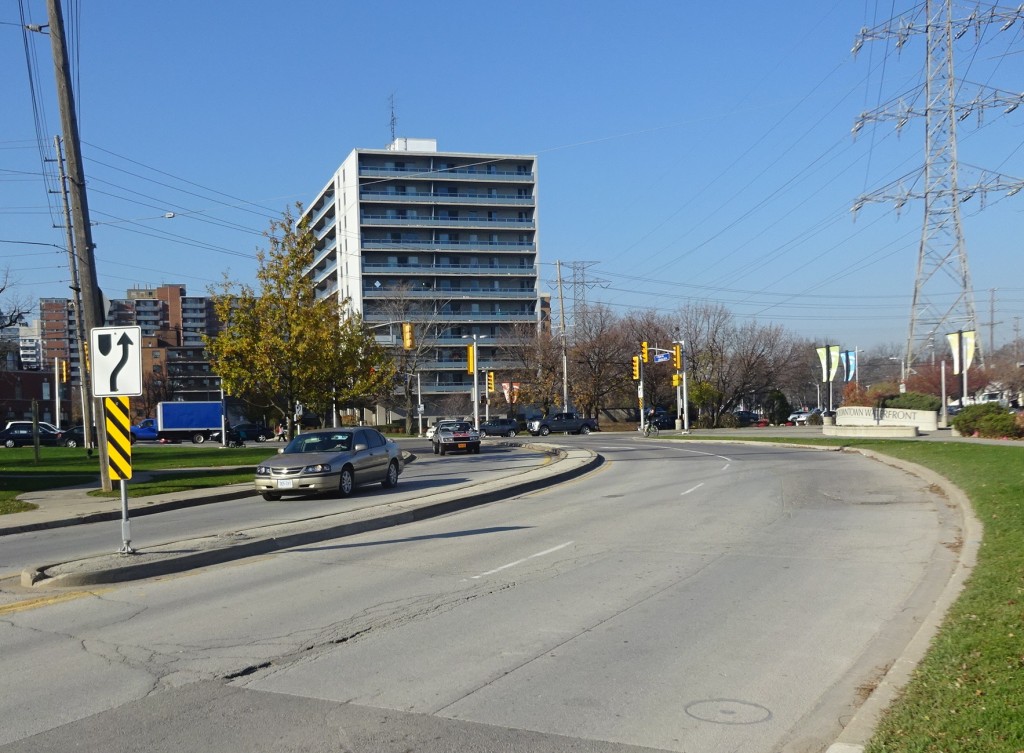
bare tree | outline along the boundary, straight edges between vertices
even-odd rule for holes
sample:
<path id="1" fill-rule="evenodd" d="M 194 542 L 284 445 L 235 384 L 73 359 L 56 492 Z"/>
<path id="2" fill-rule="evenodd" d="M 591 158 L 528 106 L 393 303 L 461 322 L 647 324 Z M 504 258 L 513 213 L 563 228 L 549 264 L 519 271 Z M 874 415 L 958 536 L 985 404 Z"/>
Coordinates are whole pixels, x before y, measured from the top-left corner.
<path id="1" fill-rule="evenodd" d="M 571 391 L 574 403 L 581 413 L 589 417 L 597 416 L 601 410 L 611 407 L 618 407 L 630 401 L 631 383 L 629 372 L 630 357 L 635 351 L 628 328 L 606 306 L 590 305 L 587 309 L 587 317 L 576 322 L 576 339 L 570 352 L 569 359 L 572 365 Z"/>
<path id="2" fill-rule="evenodd" d="M 560 404 L 562 381 L 562 367 L 560 339 L 555 337 L 547 330 L 538 331 L 534 324 L 524 324 L 513 327 L 499 350 L 499 358 L 513 365 L 508 374 L 510 383 L 519 384 L 518 396 L 514 399 L 519 405 L 530 404 L 538 407 L 547 414 L 551 407 Z"/>
<path id="3" fill-rule="evenodd" d="M 5 329 L 22 323 L 26 315 L 31 312 L 32 308 L 27 298 L 14 295 L 14 290 L 16 283 L 12 280 L 9 268 L 5 268 L 0 274 L 0 329 Z"/>

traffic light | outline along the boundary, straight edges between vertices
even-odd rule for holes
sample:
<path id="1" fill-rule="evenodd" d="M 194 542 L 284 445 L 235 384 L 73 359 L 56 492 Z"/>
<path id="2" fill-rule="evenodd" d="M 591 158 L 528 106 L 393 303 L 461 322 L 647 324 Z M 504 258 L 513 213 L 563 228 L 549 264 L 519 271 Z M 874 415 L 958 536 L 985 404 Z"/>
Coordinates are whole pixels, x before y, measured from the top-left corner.
<path id="1" fill-rule="evenodd" d="M 646 340 L 641 343 L 641 358 L 644 364 L 649 362 L 648 343 Z"/>
<path id="2" fill-rule="evenodd" d="M 61 383 L 67 383 L 69 379 L 69 364 L 67 360 L 62 360 L 60 364 L 61 366 Z"/>
<path id="3" fill-rule="evenodd" d="M 640 363 L 641 361 L 640 356 L 632 356 L 632 380 L 639 381 L 641 377 L 640 372 Z"/>
<path id="4" fill-rule="evenodd" d="M 672 374 L 672 387 L 676 387 L 680 386 L 681 382 L 681 375 L 677 374 Z"/>
<path id="5" fill-rule="evenodd" d="M 487 373 L 486 379 L 487 391 L 491 392 L 495 391 L 495 374 L 492 370 Z"/>
<path id="6" fill-rule="evenodd" d="M 466 345 L 467 349 L 467 372 L 471 374 L 475 373 L 476 367 L 476 359 L 475 344 Z"/>
<path id="7" fill-rule="evenodd" d="M 682 369 L 682 345 L 679 343 L 675 343 L 673 347 L 673 368 L 677 370 L 677 371 Z"/>
<path id="8" fill-rule="evenodd" d="M 415 338 L 413 324 L 410 322 L 404 322 L 402 325 L 402 333 L 403 349 L 408 351 L 415 349 Z"/>

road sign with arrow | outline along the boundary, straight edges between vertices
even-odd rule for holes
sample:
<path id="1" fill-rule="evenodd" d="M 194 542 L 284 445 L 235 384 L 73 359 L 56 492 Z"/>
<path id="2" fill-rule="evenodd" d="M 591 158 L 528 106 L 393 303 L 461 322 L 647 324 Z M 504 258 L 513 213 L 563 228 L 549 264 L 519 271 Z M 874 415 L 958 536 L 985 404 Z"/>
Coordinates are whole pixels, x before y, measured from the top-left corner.
<path id="1" fill-rule="evenodd" d="M 142 395 L 142 339 L 140 327 L 106 327 L 91 329 L 90 357 L 93 393 L 96 397 L 137 396 Z"/>

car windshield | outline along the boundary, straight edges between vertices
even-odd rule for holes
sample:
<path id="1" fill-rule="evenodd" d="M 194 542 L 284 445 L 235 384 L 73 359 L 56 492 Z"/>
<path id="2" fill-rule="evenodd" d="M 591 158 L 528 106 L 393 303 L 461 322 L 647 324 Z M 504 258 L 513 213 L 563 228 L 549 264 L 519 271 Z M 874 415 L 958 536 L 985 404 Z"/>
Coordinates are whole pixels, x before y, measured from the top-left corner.
<path id="1" fill-rule="evenodd" d="M 315 453 L 351 451 L 353 439 L 352 432 L 318 432 L 302 434 L 294 438 L 283 450 L 284 454 L 301 453 Z"/>
<path id="2" fill-rule="evenodd" d="M 447 431 L 458 432 L 468 432 L 472 426 L 467 422 L 454 422 L 444 425 L 442 428 Z"/>

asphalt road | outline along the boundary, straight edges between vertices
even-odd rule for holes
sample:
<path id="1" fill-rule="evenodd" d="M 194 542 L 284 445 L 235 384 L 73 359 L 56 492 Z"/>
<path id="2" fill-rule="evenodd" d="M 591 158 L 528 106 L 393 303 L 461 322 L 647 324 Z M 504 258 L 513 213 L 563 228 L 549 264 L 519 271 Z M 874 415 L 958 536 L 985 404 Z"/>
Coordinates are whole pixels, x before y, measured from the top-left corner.
<path id="1" fill-rule="evenodd" d="M 334 497 L 288 498 L 275 502 L 267 502 L 254 493 L 251 497 L 202 505 L 135 518 L 132 522 L 132 544 L 140 549 L 179 540 L 223 533 L 372 507 L 394 501 L 413 499 L 431 491 L 456 489 L 533 468 L 548 460 L 543 452 L 523 448 L 513 449 L 488 441 L 479 455 L 454 455 L 436 458 L 425 440 L 406 440 L 401 443 L 404 450 L 415 453 L 417 460 L 406 465 L 395 490 L 384 490 L 377 484 L 359 488 L 350 499 L 339 499 Z M 68 561 L 117 551 L 121 544 L 120 520 L 116 520 L 5 536 L 0 547 L 0 578 L 15 577 L 27 566 Z M 132 509 L 145 505 L 145 497 L 131 500 Z"/>
<path id="2" fill-rule="evenodd" d="M 53 602 L 6 613 L 0 622 L 3 668 L 0 678 L 0 751 L 268 751 L 620 751 L 650 749 L 695 752 L 823 751 L 852 712 L 861 694 L 900 653 L 954 568 L 955 517 L 945 501 L 914 476 L 856 455 L 779 448 L 667 442 L 597 435 L 584 439 L 611 460 L 597 472 L 568 484 L 443 517 L 169 578 L 55 597 Z"/>

